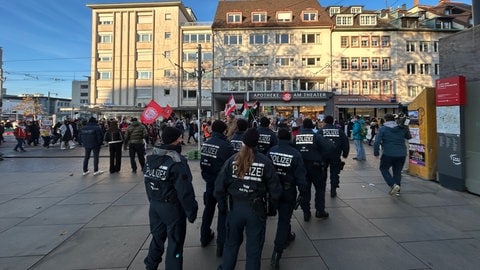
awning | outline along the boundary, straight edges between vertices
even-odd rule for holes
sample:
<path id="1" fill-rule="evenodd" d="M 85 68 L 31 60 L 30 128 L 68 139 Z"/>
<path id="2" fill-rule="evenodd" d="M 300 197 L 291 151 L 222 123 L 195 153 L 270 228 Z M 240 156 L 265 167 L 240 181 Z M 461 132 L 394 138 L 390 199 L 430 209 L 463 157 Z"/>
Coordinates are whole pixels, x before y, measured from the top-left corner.
<path id="1" fill-rule="evenodd" d="M 339 104 L 335 106 L 338 108 L 398 108 L 398 104 L 354 104 L 356 105 L 348 104 Z"/>

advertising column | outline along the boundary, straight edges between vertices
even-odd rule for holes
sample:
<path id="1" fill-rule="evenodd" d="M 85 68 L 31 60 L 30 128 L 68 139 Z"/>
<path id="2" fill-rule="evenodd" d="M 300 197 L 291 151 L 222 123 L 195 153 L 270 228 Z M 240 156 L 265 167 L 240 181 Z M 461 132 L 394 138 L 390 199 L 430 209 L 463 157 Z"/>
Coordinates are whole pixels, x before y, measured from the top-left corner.
<path id="1" fill-rule="evenodd" d="M 465 142 L 463 130 L 464 106 L 466 102 L 465 77 L 460 76 L 455 77 L 440 79 L 436 81 L 436 106 L 438 154 L 438 179 L 441 185 L 447 188 L 461 191 L 465 190 L 465 165 L 464 161 L 465 151 L 464 146 Z"/>

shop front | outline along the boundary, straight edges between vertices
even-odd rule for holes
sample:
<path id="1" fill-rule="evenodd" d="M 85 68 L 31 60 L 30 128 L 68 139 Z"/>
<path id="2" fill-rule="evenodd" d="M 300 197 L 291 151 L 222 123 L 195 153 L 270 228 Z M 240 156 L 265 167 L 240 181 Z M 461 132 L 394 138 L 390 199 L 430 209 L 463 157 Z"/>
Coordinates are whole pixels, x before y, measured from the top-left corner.
<path id="1" fill-rule="evenodd" d="M 350 119 L 356 115 L 360 115 L 367 119 L 382 117 L 387 113 L 395 113 L 399 110 L 399 105 L 396 100 L 389 96 L 377 96 L 355 95 L 337 95 L 333 97 L 334 103 L 334 117 L 341 121 L 345 121 Z"/>

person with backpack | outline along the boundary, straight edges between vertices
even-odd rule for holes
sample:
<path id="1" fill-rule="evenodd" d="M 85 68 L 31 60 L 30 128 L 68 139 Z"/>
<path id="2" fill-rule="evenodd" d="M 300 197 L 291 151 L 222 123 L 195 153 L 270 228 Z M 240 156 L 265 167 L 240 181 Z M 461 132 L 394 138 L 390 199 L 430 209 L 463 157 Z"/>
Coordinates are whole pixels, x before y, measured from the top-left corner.
<path id="1" fill-rule="evenodd" d="M 17 126 L 14 131 L 14 135 L 16 140 L 17 140 L 17 144 L 14 149 L 14 151 L 19 152 L 26 152 L 26 151 L 23 147 L 24 143 L 25 145 L 26 133 L 24 123 L 21 121 L 20 120 Z"/>
<path id="2" fill-rule="evenodd" d="M 364 122 L 363 118 L 359 115 L 358 114 L 355 118 L 353 126 L 352 131 L 353 138 L 357 153 L 356 157 L 353 157 L 354 160 L 363 161 L 367 160 L 366 159 L 365 148 L 364 150 L 363 141 L 365 140 L 367 132 L 366 128 L 364 126 Z"/>

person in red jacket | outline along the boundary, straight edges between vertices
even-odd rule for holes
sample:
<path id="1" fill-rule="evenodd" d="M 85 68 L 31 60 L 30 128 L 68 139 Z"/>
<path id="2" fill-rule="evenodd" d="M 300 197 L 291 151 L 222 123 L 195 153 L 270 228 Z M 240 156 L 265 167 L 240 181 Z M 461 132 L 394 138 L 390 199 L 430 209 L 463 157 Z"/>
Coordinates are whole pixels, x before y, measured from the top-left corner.
<path id="1" fill-rule="evenodd" d="M 21 152 L 19 151 L 23 152 L 27 151 L 23 148 L 23 144 L 25 144 L 26 133 L 24 123 L 21 121 L 20 121 L 14 131 L 14 135 L 17 141 L 17 145 L 15 146 L 14 151 Z"/>

